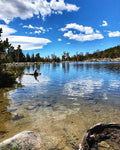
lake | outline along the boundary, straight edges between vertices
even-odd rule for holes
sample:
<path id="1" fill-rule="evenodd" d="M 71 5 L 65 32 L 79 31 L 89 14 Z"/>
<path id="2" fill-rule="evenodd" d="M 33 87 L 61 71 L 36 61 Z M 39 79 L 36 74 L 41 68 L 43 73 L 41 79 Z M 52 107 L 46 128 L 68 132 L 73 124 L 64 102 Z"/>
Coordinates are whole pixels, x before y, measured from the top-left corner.
<path id="1" fill-rule="evenodd" d="M 59 63 L 45 64 L 30 66 L 26 66 L 18 68 L 17 71 L 21 70 L 20 71 L 24 73 L 17 79 L 18 84 L 15 85 L 15 88 L 7 89 L 5 90 L 1 89 L 0 96 L 0 142 L 22 131 L 27 130 L 32 130 L 41 134 L 42 137 L 50 136 L 58 139 L 58 145 L 57 149 L 71 150 L 74 149 L 72 143 L 80 144 L 85 131 L 97 123 L 102 122 L 108 123 L 113 122 L 120 123 L 120 62 L 80 62 L 78 63 Z M 32 73 L 37 69 L 42 74 L 37 77 L 31 75 L 26 75 Z M 18 118 L 14 117 L 18 114 Z"/>

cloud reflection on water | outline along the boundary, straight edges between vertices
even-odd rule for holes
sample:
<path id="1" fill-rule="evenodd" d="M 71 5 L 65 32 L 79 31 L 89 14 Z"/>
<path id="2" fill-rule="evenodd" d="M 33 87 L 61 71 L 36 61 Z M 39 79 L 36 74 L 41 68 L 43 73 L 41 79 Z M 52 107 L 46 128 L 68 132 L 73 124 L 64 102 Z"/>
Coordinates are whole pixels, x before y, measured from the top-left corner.
<path id="1" fill-rule="evenodd" d="M 24 75 L 21 82 L 22 82 L 22 85 L 26 86 L 24 87 L 29 87 L 30 86 L 31 87 L 36 86 L 40 86 L 48 83 L 50 80 L 48 77 L 44 76 L 38 76 L 37 80 L 35 80 L 34 76 L 30 75 Z"/>
<path id="2" fill-rule="evenodd" d="M 120 81 L 118 80 L 110 80 L 109 85 L 110 88 L 115 89 L 120 87 Z"/>
<path id="3" fill-rule="evenodd" d="M 16 100 L 21 100 L 21 101 L 25 99 L 30 99 L 35 97 L 39 97 L 39 95 L 44 94 L 47 92 L 46 85 L 49 84 L 50 80 L 50 78 L 47 78 L 49 77 L 43 75 L 39 76 L 38 76 L 37 80 L 33 77 L 35 76 L 29 75 L 24 75 L 21 80 L 16 79 L 19 81 L 17 82 L 20 82 L 23 86 L 21 90 L 21 88 L 19 89 L 14 90 L 10 92 L 9 93 L 9 97 Z"/>
<path id="4" fill-rule="evenodd" d="M 78 78 L 80 79 L 74 80 L 72 81 L 66 84 L 65 83 L 64 90 L 64 94 L 70 96 L 76 96 L 85 97 L 89 97 L 90 94 L 94 92 L 94 90 L 96 90 L 101 89 L 101 88 L 103 84 L 103 79 L 98 80 L 86 78 L 87 79 Z"/>

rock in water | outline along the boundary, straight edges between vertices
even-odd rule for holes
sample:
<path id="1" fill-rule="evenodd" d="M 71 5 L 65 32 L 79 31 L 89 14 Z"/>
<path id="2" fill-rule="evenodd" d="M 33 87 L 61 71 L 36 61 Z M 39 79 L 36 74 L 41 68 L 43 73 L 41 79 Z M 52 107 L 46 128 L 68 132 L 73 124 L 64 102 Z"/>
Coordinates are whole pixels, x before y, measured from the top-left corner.
<path id="1" fill-rule="evenodd" d="M 88 130 L 87 131 L 84 135 L 82 142 L 79 146 L 79 150 L 92 150 L 92 148 L 96 150 L 97 150 L 99 146 L 100 148 L 100 146 L 105 147 L 106 150 L 109 149 L 109 145 L 104 141 L 108 140 L 114 142 L 111 144 L 116 144 L 118 148 L 116 149 L 119 150 L 120 148 L 120 124 L 112 123 L 104 124 L 106 123 L 100 123 L 98 124 L 97 124 Z M 113 148 L 113 145 L 112 146 Z"/>
<path id="2" fill-rule="evenodd" d="M 41 139 L 39 135 L 37 133 L 30 131 L 24 131 L 20 133 L 11 138 L 6 140 L 1 143 L 0 144 L 0 150 L 14 148 L 19 148 L 21 150 L 37 150 L 41 149 L 42 145 Z"/>
<path id="3" fill-rule="evenodd" d="M 59 140 L 56 137 L 48 135 L 44 133 L 39 134 L 32 131 L 24 131 L 14 136 L 13 137 L 6 140 L 1 143 L 0 144 L 0 150 L 10 150 L 12 148 L 18 148 L 20 150 L 51 150 L 56 149 L 57 145 L 59 144 Z"/>
<path id="4" fill-rule="evenodd" d="M 12 117 L 13 122 L 14 121 L 24 118 L 24 116 L 22 115 L 17 115 L 19 114 L 15 115 Z"/>

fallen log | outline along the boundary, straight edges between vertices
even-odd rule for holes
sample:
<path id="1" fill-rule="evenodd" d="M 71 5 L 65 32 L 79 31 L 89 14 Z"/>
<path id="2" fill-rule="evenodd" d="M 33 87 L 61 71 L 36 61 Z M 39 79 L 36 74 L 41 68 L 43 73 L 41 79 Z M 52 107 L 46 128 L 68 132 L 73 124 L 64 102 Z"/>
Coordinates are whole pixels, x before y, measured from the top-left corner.
<path id="1" fill-rule="evenodd" d="M 30 75 L 37 76 L 42 74 L 40 73 L 39 73 L 36 75 L 33 73 L 28 73 L 23 75 Z"/>

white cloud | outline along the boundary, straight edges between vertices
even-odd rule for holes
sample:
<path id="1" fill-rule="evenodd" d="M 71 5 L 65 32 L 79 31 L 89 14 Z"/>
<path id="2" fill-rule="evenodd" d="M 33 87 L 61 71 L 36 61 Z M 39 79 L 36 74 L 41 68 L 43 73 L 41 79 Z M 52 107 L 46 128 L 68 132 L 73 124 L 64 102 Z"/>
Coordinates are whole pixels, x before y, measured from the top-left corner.
<path id="1" fill-rule="evenodd" d="M 109 37 L 119 37 L 120 35 L 120 31 L 116 31 L 112 32 L 110 31 L 108 34 Z"/>
<path id="2" fill-rule="evenodd" d="M 28 26 L 26 25 L 23 26 L 23 28 L 33 29 L 42 30 L 40 31 L 44 31 L 46 30 L 42 27 L 32 26 L 30 23 Z"/>
<path id="3" fill-rule="evenodd" d="M 38 30 L 33 33 L 37 34 L 40 34 L 41 32 L 42 31 Z"/>
<path id="4" fill-rule="evenodd" d="M 8 23 L 14 19 L 12 18 L 20 17 L 22 19 L 30 18 L 33 17 L 34 11 L 34 7 L 33 7 L 34 5 L 28 0 L 27 1 L 21 0 L 14 1 L 4 0 L 0 0 L 0 19 L 6 21 L 4 22 Z"/>
<path id="5" fill-rule="evenodd" d="M 60 31 L 64 31 L 63 32 L 68 30 L 65 28 L 61 28 Z"/>
<path id="6" fill-rule="evenodd" d="M 28 33 L 31 34 L 33 34 L 33 32 Z"/>
<path id="7" fill-rule="evenodd" d="M 100 33 L 100 31 L 98 30 L 96 30 L 96 33 Z"/>
<path id="8" fill-rule="evenodd" d="M 62 41 L 63 40 L 59 38 L 58 41 Z"/>
<path id="9" fill-rule="evenodd" d="M 108 26 L 108 25 L 107 21 L 103 20 L 103 24 L 99 26 Z"/>
<path id="10" fill-rule="evenodd" d="M 43 47 L 44 46 L 51 42 L 49 39 L 43 38 L 30 37 L 26 36 L 20 36 L 10 35 L 13 34 L 16 32 L 17 32 L 17 31 L 11 28 L 10 28 L 6 25 L 0 25 L 0 28 L 4 29 L 3 30 L 2 39 L 5 40 L 3 39 L 8 38 L 10 43 L 15 47 L 20 44 L 23 50 L 31 50 L 38 49 L 42 49 Z"/>
<path id="11" fill-rule="evenodd" d="M 12 45 L 16 47 L 19 43 L 20 44 L 22 49 L 25 50 L 31 50 L 38 49 L 42 49 L 43 47 L 44 46 L 51 42 L 50 40 L 43 38 L 30 37 L 26 36 L 9 36 L 9 39 L 10 43 L 14 44 Z"/>
<path id="12" fill-rule="evenodd" d="M 84 25 L 79 25 L 75 23 L 70 23 L 72 24 L 67 24 L 65 28 L 61 28 L 61 31 L 67 31 L 69 29 L 73 29 L 77 30 L 81 32 L 85 32 L 85 34 L 89 34 L 93 33 L 93 28 L 91 27 L 84 26 L 86 27 L 82 26 Z"/>
<path id="13" fill-rule="evenodd" d="M 34 34 L 38 34 L 43 33 L 43 34 L 50 31 L 51 30 L 53 29 L 50 27 L 46 29 L 44 29 L 41 25 L 40 27 L 31 25 L 30 23 L 29 25 L 25 25 L 21 27 L 26 28 L 31 30 L 35 30 L 35 31 L 31 33 Z M 28 33 L 30 33 L 29 31 Z"/>
<path id="14" fill-rule="evenodd" d="M 104 38 L 102 34 L 96 33 L 85 35 L 87 34 L 80 34 L 82 33 L 78 34 L 73 34 L 72 31 L 68 31 L 68 32 L 64 34 L 64 37 L 69 37 L 67 38 L 72 39 L 78 41 L 91 41 L 97 39 L 103 39 Z"/>
<path id="15" fill-rule="evenodd" d="M 59 10 L 61 13 L 61 11 L 66 10 L 70 12 L 71 11 L 76 11 L 80 8 L 75 5 L 69 4 L 65 4 L 64 0 L 58 0 L 60 1 L 52 0 L 51 0 L 50 5 L 50 6 L 53 10 L 58 11 L 59 14 Z"/>
<path id="16" fill-rule="evenodd" d="M 8 36 L 17 32 L 15 29 L 11 28 L 10 28 L 6 25 L 0 24 L 0 29 L 1 27 L 3 31 L 2 36 L 3 38 Z"/>
<path id="17" fill-rule="evenodd" d="M 77 11 L 80 9 L 76 5 L 63 2 L 65 1 L 63 0 L 52 0 L 49 2 L 46 0 L 16 0 L 12 1 L 8 0 L 0 0 L 0 19 L 5 21 L 7 24 L 15 18 L 19 17 L 20 18 L 23 20 L 30 18 L 32 18 L 36 14 L 39 19 L 39 14 L 41 15 L 44 20 L 46 16 L 50 16 L 52 14 L 62 14 L 64 10 L 65 11 L 71 12 L 72 11 Z"/>
<path id="18" fill-rule="evenodd" d="M 69 43 L 65 43 L 69 45 L 72 43 L 67 42 Z"/>
<path id="19" fill-rule="evenodd" d="M 27 25 L 29 26 L 25 25 L 22 27 L 25 28 L 36 30 L 34 33 L 36 34 L 40 34 L 41 32 L 44 33 L 47 31 L 48 31 L 50 30 L 46 30 L 42 27 L 32 26 L 31 24 Z"/>
<path id="20" fill-rule="evenodd" d="M 24 25 L 23 28 L 34 29 L 36 27 L 33 27 L 33 26 L 29 24 L 28 26 Z"/>
<path id="21" fill-rule="evenodd" d="M 100 33 L 101 32 L 97 30 L 93 31 L 95 30 L 91 27 L 80 25 L 79 25 L 75 23 L 70 23 L 72 24 L 67 24 L 65 28 L 61 28 L 60 30 L 62 31 L 66 31 L 68 32 L 64 33 L 64 37 L 69 37 L 67 38 L 79 41 L 91 41 L 97 39 L 102 39 L 105 37 Z M 74 34 L 76 33 L 72 30 L 76 30 L 80 32 L 81 33 Z"/>

